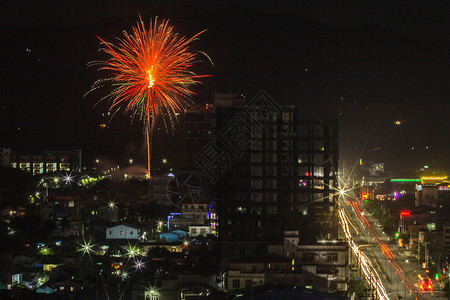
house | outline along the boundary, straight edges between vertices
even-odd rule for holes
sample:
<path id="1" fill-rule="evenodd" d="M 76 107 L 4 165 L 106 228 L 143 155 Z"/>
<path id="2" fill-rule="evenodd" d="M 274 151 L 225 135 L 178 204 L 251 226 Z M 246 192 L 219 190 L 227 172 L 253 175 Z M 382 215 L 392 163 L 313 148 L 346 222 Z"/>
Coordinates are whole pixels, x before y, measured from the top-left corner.
<path id="1" fill-rule="evenodd" d="M 324 292 L 343 292 L 347 290 L 348 244 L 340 240 L 330 239 L 324 239 L 320 240 L 315 243 L 303 244 L 300 242 L 299 231 L 284 231 L 284 244 L 281 249 L 276 246 L 269 246 L 269 252 L 288 258 L 292 261 L 292 272 L 301 274 L 300 282 L 294 283 L 299 286 L 303 286 Z"/>
<path id="2" fill-rule="evenodd" d="M 211 234 L 211 226 L 203 225 L 190 225 L 189 228 L 189 235 L 192 239 L 192 237 L 196 237 L 200 235 L 205 236 Z"/>
<path id="3" fill-rule="evenodd" d="M 41 275 L 40 272 L 30 271 L 32 272 L 25 272 L 17 273 L 12 275 L 12 285 L 18 285 L 26 287 L 32 289 L 30 288 L 35 288 L 39 286 L 40 284 L 40 280 L 39 280 Z"/>
<path id="4" fill-rule="evenodd" d="M 106 238 L 109 239 L 132 239 L 136 240 L 139 238 L 140 234 L 140 228 L 136 226 L 128 224 L 123 224 L 111 227 L 110 227 L 106 229 Z"/>
<path id="5" fill-rule="evenodd" d="M 144 244 L 140 244 L 142 245 L 142 251 L 143 255 L 146 255 L 148 251 L 149 251 L 154 248 L 164 248 L 170 252 L 176 253 L 180 253 L 184 251 L 185 251 L 186 247 L 183 242 L 179 241 L 177 242 L 165 242 L 161 243 L 153 242 Z"/>
<path id="6" fill-rule="evenodd" d="M 39 265 L 37 266 L 42 266 L 42 270 L 46 272 L 50 272 L 55 268 L 59 266 L 63 266 L 64 264 L 62 257 L 50 255 L 43 255 L 39 260 Z"/>
<path id="7" fill-rule="evenodd" d="M 168 219 L 168 226 L 169 230 L 177 228 L 180 229 L 189 230 L 191 236 L 192 236 L 190 226 L 203 226 L 207 232 L 203 233 L 203 235 L 210 234 L 215 234 L 217 220 L 215 211 L 209 203 L 200 197 L 192 198 L 188 198 L 184 199 L 181 208 L 181 213 L 171 213 Z M 198 230 L 194 230 L 193 237 L 202 233 L 194 233 Z"/>
<path id="8" fill-rule="evenodd" d="M 58 291 L 69 292 L 74 292 L 84 288 L 83 287 L 83 286 L 71 280 L 64 280 L 66 281 L 62 281 L 55 284 L 56 288 Z"/>
<path id="9" fill-rule="evenodd" d="M 128 180 L 132 179 L 139 180 L 145 180 L 148 178 L 148 174 L 147 169 L 141 166 L 138 166 L 135 165 L 124 168 L 122 171 L 121 169 L 121 171 L 124 177 L 124 180 Z"/>
<path id="10" fill-rule="evenodd" d="M 254 289 L 252 288 L 262 287 L 268 284 L 273 284 L 277 283 L 282 284 L 290 284 L 291 278 L 296 276 L 291 271 L 291 259 L 275 255 L 247 255 L 231 259 L 228 262 L 228 270 L 226 274 L 226 291 L 230 293 L 237 290 Z"/>

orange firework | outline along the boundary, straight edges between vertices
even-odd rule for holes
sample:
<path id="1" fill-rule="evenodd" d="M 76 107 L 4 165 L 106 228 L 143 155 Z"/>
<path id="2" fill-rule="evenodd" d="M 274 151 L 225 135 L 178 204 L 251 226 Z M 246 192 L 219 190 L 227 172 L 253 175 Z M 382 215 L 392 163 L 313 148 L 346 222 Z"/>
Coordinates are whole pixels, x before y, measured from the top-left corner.
<path id="1" fill-rule="evenodd" d="M 126 112 L 130 112 L 134 116 L 138 116 L 143 120 L 147 139 L 148 159 L 148 175 L 150 179 L 150 162 L 152 137 L 156 120 L 161 118 L 167 130 L 174 127 L 177 114 L 183 111 L 194 92 L 190 89 L 194 84 L 199 83 L 198 78 L 207 76 L 197 75 L 190 69 L 196 61 L 197 54 L 190 51 L 189 46 L 203 31 L 190 38 L 180 37 L 169 24 L 167 19 L 158 24 L 157 19 L 150 22 L 150 27 L 146 29 L 141 18 L 139 23 L 133 29 L 132 35 L 124 32 L 124 39 L 118 39 L 117 45 L 107 42 L 99 38 L 104 47 L 100 49 L 111 57 L 106 61 L 90 63 L 93 65 L 101 65 L 100 70 L 107 70 L 112 72 L 112 76 L 98 80 L 93 85 L 91 91 L 103 86 L 107 83 L 112 83 L 113 90 L 100 100 L 111 99 L 110 110 L 124 108 Z"/>

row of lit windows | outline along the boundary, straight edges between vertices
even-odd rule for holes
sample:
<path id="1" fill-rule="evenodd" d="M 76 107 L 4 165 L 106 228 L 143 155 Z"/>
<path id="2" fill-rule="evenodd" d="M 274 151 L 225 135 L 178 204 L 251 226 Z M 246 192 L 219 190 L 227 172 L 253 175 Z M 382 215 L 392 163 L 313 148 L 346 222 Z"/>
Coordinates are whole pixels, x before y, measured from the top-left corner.
<path id="1" fill-rule="evenodd" d="M 16 168 L 19 166 L 20 169 L 24 171 L 30 172 L 31 170 L 31 164 L 33 168 L 33 174 L 40 174 L 44 173 L 44 163 L 15 163 L 11 163 L 11 167 Z M 58 164 L 56 163 L 46 163 L 46 169 L 48 173 L 53 172 L 58 170 Z M 70 164 L 68 163 L 60 163 L 59 166 L 59 170 L 64 171 L 70 171 Z"/>

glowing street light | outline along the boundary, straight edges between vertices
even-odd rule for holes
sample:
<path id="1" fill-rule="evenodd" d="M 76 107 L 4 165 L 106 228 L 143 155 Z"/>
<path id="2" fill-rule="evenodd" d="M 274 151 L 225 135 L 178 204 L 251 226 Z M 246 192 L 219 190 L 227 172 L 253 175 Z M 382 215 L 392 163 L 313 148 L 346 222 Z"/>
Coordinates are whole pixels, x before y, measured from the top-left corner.
<path id="1" fill-rule="evenodd" d="M 162 161 L 163 164 L 167 164 L 168 161 L 167 158 L 163 158 Z"/>
<path id="2" fill-rule="evenodd" d="M 136 260 L 135 263 L 135 268 L 138 270 L 140 270 L 145 267 L 145 263 L 143 262 L 141 261 L 143 260 Z"/>
<path id="3" fill-rule="evenodd" d="M 127 250 L 126 248 L 127 252 L 127 256 L 130 258 L 132 258 L 140 254 L 140 250 L 138 246 L 137 245 L 131 246 L 133 245 L 128 245 Z"/>
<path id="4" fill-rule="evenodd" d="M 129 164 L 133 164 L 133 159 L 131 157 L 129 160 Z"/>
<path id="5" fill-rule="evenodd" d="M 93 250 L 93 245 L 91 244 L 91 240 L 87 241 L 83 238 L 83 244 L 80 244 L 81 247 L 77 250 L 80 252 L 82 252 L 82 258 L 87 253 L 90 258 L 90 252 L 94 251 Z"/>
<path id="6" fill-rule="evenodd" d="M 66 185 L 69 184 L 69 183 L 74 181 L 73 178 L 74 177 L 70 174 L 69 174 L 65 173 L 67 174 L 63 177 L 63 181 L 64 181 Z"/>
<path id="7" fill-rule="evenodd" d="M 45 247 L 41 247 L 39 252 L 40 252 L 41 255 L 49 255 L 51 254 L 51 250 L 48 248 L 44 246 Z"/>

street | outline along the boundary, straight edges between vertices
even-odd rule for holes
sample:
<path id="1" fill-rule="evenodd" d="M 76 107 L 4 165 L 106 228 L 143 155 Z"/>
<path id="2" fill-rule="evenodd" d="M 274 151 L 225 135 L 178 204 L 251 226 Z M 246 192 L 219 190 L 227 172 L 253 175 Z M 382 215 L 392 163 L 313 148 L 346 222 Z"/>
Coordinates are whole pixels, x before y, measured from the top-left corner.
<path id="1" fill-rule="evenodd" d="M 379 282 L 384 288 L 387 294 L 377 293 L 379 298 L 400 299 L 444 299 L 442 291 L 425 292 L 420 290 L 419 283 L 419 276 L 425 274 L 422 268 L 419 267 L 415 259 L 406 256 L 400 252 L 397 245 L 392 244 L 387 235 L 383 232 L 382 228 L 377 227 L 378 220 L 362 209 L 358 201 L 354 201 L 349 198 L 346 200 L 342 200 L 341 208 L 347 217 L 351 233 L 346 236 L 351 238 L 361 252 L 369 259 L 374 270 L 378 275 Z"/>

